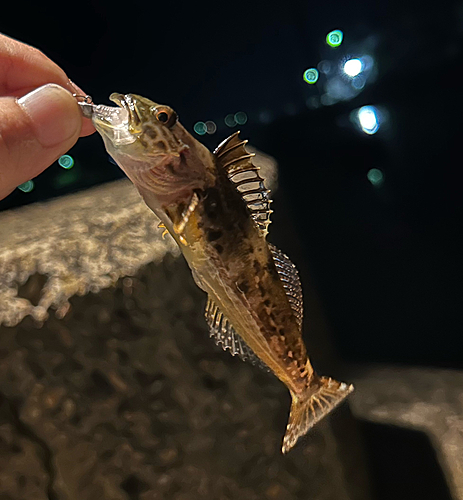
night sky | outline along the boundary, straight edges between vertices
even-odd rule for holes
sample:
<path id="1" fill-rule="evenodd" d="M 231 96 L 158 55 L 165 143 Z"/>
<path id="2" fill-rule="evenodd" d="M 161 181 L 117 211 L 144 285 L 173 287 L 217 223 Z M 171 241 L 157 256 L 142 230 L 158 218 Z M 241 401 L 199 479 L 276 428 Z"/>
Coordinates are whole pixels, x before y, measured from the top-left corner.
<path id="1" fill-rule="evenodd" d="M 280 187 L 274 207 L 284 206 L 284 217 L 275 216 L 271 232 L 282 247 L 288 230 L 284 218 L 290 218 L 302 248 L 302 266 L 309 270 L 339 352 L 346 361 L 381 361 L 463 368 L 462 301 L 462 244 L 461 147 L 463 2 L 316 2 L 291 1 L 279 2 L 195 2 L 127 2 L 123 8 L 114 3 L 99 1 L 45 7 L 37 1 L 21 15 L 2 14 L 0 31 L 37 47 L 63 67 L 72 80 L 93 96 L 94 103 L 107 103 L 110 92 L 134 92 L 172 106 L 190 131 L 197 121 L 215 121 L 217 133 L 199 138 L 212 148 L 237 129 L 225 126 L 224 116 L 243 111 L 249 119 L 240 129 L 253 145 L 276 157 L 280 166 Z M 123 176 L 117 167 L 109 162 L 99 136 L 79 140 L 71 152 L 77 164 L 68 172 L 55 164 L 35 180 L 35 189 L 28 194 L 17 190 L 0 204 L 1 210 L 77 190 Z M 375 106 L 378 131 L 362 130 L 359 111 L 364 106 Z M 324 37 L 335 28 L 344 32 L 343 42 L 337 49 L 328 46 Z M 353 77 L 345 74 L 345 62 L 354 59 L 362 61 L 362 72 Z M 309 68 L 319 68 L 319 80 L 309 86 L 301 76 Z M 372 171 L 383 176 L 375 186 L 367 176 Z"/>

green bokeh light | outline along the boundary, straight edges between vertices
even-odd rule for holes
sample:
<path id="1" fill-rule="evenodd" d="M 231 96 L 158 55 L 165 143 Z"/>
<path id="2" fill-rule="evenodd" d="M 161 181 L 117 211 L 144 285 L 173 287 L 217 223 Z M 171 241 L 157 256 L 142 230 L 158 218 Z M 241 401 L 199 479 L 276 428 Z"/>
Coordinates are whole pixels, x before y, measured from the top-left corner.
<path id="1" fill-rule="evenodd" d="M 340 30 L 334 30 L 327 34 L 326 38 L 326 42 L 329 46 L 333 47 L 337 47 L 340 46 L 343 40 L 343 32 Z"/>
<path id="2" fill-rule="evenodd" d="M 200 121 L 194 125 L 194 131 L 199 135 L 205 135 L 207 131 L 207 127 L 205 123 Z"/>
<path id="3" fill-rule="evenodd" d="M 225 118 L 224 120 L 225 124 L 229 127 L 233 127 L 236 125 L 235 116 L 232 114 L 228 114 Z"/>
<path id="4" fill-rule="evenodd" d="M 74 160 L 72 156 L 65 154 L 66 155 L 62 155 L 58 160 L 58 163 L 62 168 L 67 169 L 71 169 L 74 165 Z"/>
<path id="5" fill-rule="evenodd" d="M 303 74 L 303 78 L 305 82 L 309 84 L 313 84 L 316 83 L 319 77 L 319 73 L 317 69 L 313 68 L 308 68 Z"/>
<path id="6" fill-rule="evenodd" d="M 234 120 L 237 124 L 241 125 L 243 125 L 247 122 L 248 118 L 246 113 L 241 111 L 234 114 Z"/>
<path id="7" fill-rule="evenodd" d="M 31 180 L 30 180 L 18 186 L 18 189 L 26 193 L 31 192 L 34 188 L 34 182 Z"/>
<path id="8" fill-rule="evenodd" d="M 384 175 L 382 171 L 376 168 L 375 168 L 368 170 L 367 177 L 369 181 L 370 181 L 373 186 L 379 186 L 383 184 L 384 180 Z"/>
<path id="9" fill-rule="evenodd" d="M 53 185 L 56 189 L 60 189 L 65 188 L 72 185 L 81 178 L 82 174 L 80 169 L 74 169 L 69 172 L 64 172 L 60 171 L 58 176 L 53 180 Z"/>

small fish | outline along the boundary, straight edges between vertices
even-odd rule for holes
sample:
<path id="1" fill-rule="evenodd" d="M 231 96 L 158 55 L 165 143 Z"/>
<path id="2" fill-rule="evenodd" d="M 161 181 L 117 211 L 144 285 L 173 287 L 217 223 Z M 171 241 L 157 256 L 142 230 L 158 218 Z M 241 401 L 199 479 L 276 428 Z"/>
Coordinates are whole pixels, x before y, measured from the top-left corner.
<path id="1" fill-rule="evenodd" d="M 309 360 L 301 334 L 303 311 L 301 284 L 295 267 L 286 255 L 266 240 L 271 211 L 269 195 L 245 145 L 236 133 L 221 143 L 213 153 L 191 136 L 179 122 L 175 110 L 137 95 L 112 93 L 110 99 L 120 107 L 94 106 L 91 113 L 94 125 L 103 138 L 107 151 L 135 185 L 146 203 L 161 220 L 160 226 L 176 240 L 190 267 L 196 284 L 208 294 L 205 317 L 216 343 L 240 358 L 268 367 L 288 388 L 292 397 L 291 411 L 281 450 L 285 453 L 295 445 L 298 439 L 336 406 L 353 390 L 353 386 L 316 374 Z"/>

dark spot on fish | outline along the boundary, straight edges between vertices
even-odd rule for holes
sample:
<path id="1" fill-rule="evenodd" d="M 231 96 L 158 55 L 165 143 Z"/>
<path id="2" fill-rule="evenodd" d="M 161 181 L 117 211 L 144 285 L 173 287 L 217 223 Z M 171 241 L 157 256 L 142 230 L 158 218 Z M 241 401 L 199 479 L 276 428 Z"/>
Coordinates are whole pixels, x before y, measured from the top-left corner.
<path id="1" fill-rule="evenodd" d="M 166 164 L 166 169 L 170 172 L 168 173 L 175 174 L 175 169 L 172 163 L 171 164 L 170 162 Z"/>
<path id="2" fill-rule="evenodd" d="M 219 254 L 221 254 L 223 251 L 223 246 L 219 244 L 215 244 L 214 247 Z"/>
<path id="3" fill-rule="evenodd" d="M 154 144 L 154 146 L 155 148 L 162 151 L 167 151 L 167 149 L 166 145 L 163 141 L 159 141 Z"/>
<path id="4" fill-rule="evenodd" d="M 222 237 L 222 231 L 218 230 L 208 230 L 207 233 L 207 238 L 209 242 L 215 241 Z"/>
<path id="5" fill-rule="evenodd" d="M 243 232 L 247 230 L 249 221 L 247 218 L 243 218 L 243 217 L 238 220 L 238 226 Z"/>
<path id="6" fill-rule="evenodd" d="M 155 129 L 153 127 L 149 126 L 147 126 L 144 131 L 147 136 L 153 139 L 156 137 L 157 137 L 157 133 Z"/>
<path id="7" fill-rule="evenodd" d="M 217 217 L 219 209 L 219 197 L 216 189 L 211 188 L 206 191 L 204 201 L 204 209 L 206 214 L 210 219 L 214 219 Z"/>
<path id="8" fill-rule="evenodd" d="M 243 281 L 237 284 L 237 285 L 240 290 L 244 293 L 246 294 L 249 290 L 249 284 L 245 281 Z"/>
<path id="9" fill-rule="evenodd" d="M 264 305 L 266 306 L 270 306 L 271 303 L 269 299 L 265 299 L 267 300 L 264 300 Z"/>
<path id="10" fill-rule="evenodd" d="M 284 336 L 285 334 L 285 329 L 280 327 L 278 330 L 278 331 L 280 334 L 280 335 Z"/>
<path id="11" fill-rule="evenodd" d="M 200 229 L 204 227 L 204 223 L 203 221 L 199 221 L 197 224 L 197 227 Z"/>

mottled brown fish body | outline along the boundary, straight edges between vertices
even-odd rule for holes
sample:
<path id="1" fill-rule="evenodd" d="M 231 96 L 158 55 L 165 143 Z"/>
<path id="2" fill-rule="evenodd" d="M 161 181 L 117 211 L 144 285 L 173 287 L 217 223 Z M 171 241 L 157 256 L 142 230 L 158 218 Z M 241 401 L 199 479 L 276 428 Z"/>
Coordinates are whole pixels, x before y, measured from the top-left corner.
<path id="1" fill-rule="evenodd" d="M 136 186 L 147 204 L 161 219 L 163 228 L 176 240 L 190 267 L 195 281 L 208 295 L 205 317 L 216 343 L 244 360 L 260 360 L 289 388 L 292 398 L 291 411 L 282 449 L 285 453 L 294 446 L 298 439 L 342 401 L 353 390 L 352 386 L 315 374 L 309 361 L 301 333 L 302 313 L 302 289 L 296 268 L 289 258 L 265 240 L 271 212 L 268 192 L 245 146 L 236 133 L 221 143 L 213 155 L 178 123 L 176 113 L 170 108 L 132 94 L 113 94 L 111 98 L 126 111 L 127 123 L 121 122 L 122 111 L 113 120 L 107 107 L 101 116 L 93 116 L 94 125 L 103 137 L 107 150 Z"/>
<path id="2" fill-rule="evenodd" d="M 307 388 L 312 372 L 299 329 L 277 271 L 268 244 L 252 220 L 243 199 L 223 173 L 218 170 L 216 184 L 202 194 L 194 214 L 190 219 L 185 235 L 194 234 L 196 241 L 187 241 L 188 246 L 201 242 L 202 249 L 188 259 L 192 269 L 200 269 L 203 283 L 221 306 L 221 310 L 229 319 L 239 334 L 268 367 L 294 392 L 299 393 Z M 201 254 L 207 255 L 208 260 L 212 261 L 215 276 L 207 276 L 205 269 L 200 262 L 204 260 Z M 247 311 L 250 316 L 246 324 L 254 324 L 254 330 L 237 327 L 238 323 L 243 323 L 243 311 Z M 221 283 L 227 285 L 228 293 L 217 293 Z M 228 297 L 228 301 L 221 299 L 222 294 Z"/>

